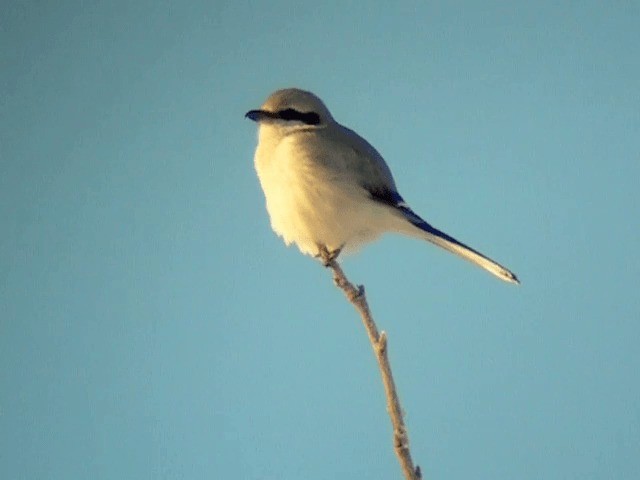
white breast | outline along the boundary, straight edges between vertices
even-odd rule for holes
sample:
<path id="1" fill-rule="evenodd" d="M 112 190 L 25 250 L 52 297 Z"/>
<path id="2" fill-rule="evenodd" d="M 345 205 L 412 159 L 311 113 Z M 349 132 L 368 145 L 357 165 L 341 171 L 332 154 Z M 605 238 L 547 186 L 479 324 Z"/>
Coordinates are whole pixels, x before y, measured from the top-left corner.
<path id="1" fill-rule="evenodd" d="M 341 248 L 347 252 L 355 250 L 358 246 L 379 236 L 382 232 L 376 219 L 385 214 L 384 207 L 371 202 L 366 191 L 341 172 L 340 168 L 331 168 L 334 163 L 345 165 L 344 161 L 327 161 L 330 155 L 342 155 L 334 148 L 328 149 L 311 133 L 285 136 L 279 142 L 271 141 L 270 135 L 264 135 L 261 128 L 260 142 L 256 151 L 255 164 L 259 179 L 266 198 L 266 203 L 273 230 L 284 239 L 286 244 L 296 243 L 302 252 L 311 255 L 317 255 L 319 245 L 324 245 L 330 250 Z"/>

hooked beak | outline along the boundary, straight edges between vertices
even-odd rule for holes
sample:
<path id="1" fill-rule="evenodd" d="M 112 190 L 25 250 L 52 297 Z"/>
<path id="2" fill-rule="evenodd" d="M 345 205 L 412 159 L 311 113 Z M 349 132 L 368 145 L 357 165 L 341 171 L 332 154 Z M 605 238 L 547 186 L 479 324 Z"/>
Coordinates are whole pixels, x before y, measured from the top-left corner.
<path id="1" fill-rule="evenodd" d="M 268 118 L 273 118 L 273 114 L 270 112 L 262 110 L 249 110 L 245 115 L 246 118 L 248 118 L 253 121 L 258 122 Z"/>

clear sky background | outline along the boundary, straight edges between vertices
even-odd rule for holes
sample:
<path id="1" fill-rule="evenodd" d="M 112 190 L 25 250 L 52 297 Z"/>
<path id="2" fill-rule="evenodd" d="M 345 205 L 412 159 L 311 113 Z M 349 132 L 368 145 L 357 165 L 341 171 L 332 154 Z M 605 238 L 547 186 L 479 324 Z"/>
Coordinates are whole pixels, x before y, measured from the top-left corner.
<path id="1" fill-rule="evenodd" d="M 377 367 L 360 320 L 320 265 L 283 244 L 271 231 L 253 164 L 257 127 L 242 116 L 279 87 L 299 86 L 321 95 L 337 120 L 361 133 L 386 157 L 402 195 L 425 219 L 513 269 L 523 281 L 520 287 L 511 286 L 431 245 L 390 235 L 343 263 L 350 279 L 365 284 L 378 325 L 388 332 L 391 356 L 415 455 L 427 479 L 636 479 L 640 477 L 640 226 L 640 4 L 632 2 L 405 2 L 390 8 L 387 3 L 99 1 L 3 2 L 0 26 L 0 477 L 4 479 L 261 479 L 400 478 Z"/>

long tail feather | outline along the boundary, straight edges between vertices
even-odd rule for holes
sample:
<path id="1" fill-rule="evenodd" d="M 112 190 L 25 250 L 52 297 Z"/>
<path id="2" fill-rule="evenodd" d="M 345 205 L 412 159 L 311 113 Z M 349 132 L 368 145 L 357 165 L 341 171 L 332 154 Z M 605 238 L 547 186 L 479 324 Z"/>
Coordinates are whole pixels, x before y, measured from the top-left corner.
<path id="1" fill-rule="evenodd" d="M 481 267 L 501 279 L 509 283 L 520 284 L 520 282 L 515 274 L 506 268 L 477 251 L 432 226 L 417 215 L 413 211 L 407 207 L 402 206 L 401 208 L 405 217 L 416 227 L 420 230 L 422 238 Z"/>

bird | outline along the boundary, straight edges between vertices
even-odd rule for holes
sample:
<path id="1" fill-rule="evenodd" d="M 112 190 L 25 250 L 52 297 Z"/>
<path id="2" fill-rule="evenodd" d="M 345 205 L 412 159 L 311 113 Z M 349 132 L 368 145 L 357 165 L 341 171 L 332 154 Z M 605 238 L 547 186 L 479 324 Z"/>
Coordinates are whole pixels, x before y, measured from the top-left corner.
<path id="1" fill-rule="evenodd" d="M 352 130 L 337 122 L 321 99 L 312 92 L 296 88 L 285 88 L 273 92 L 259 108 L 248 111 L 244 116 L 258 124 L 258 141 L 254 157 L 254 164 L 265 199 L 272 229 L 288 245 L 295 244 L 303 254 L 321 258 L 326 266 L 339 255 L 354 253 L 362 246 L 377 239 L 384 233 L 393 232 L 425 240 L 465 259 L 507 282 L 514 284 L 520 283 L 516 275 L 500 264 L 431 225 L 413 211 L 398 192 L 391 171 L 380 153 L 368 142 Z"/>

